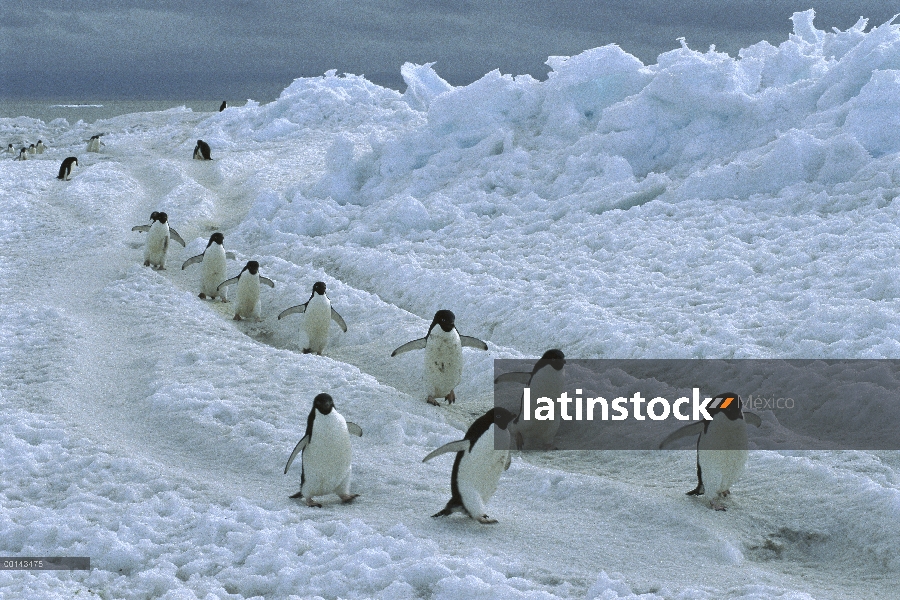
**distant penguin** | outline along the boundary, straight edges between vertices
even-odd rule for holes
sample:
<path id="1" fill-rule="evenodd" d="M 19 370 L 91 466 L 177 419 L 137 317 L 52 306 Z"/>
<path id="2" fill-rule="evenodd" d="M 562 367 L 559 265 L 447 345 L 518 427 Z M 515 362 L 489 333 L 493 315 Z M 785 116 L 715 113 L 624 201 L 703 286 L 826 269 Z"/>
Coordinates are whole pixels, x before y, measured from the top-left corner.
<path id="1" fill-rule="evenodd" d="M 411 350 L 425 349 L 424 378 L 428 392 L 427 403 L 438 406 L 437 397 L 444 397 L 451 405 L 455 400 L 455 388 L 461 380 L 462 368 L 462 347 L 465 346 L 487 351 L 487 343 L 474 337 L 460 335 L 455 327 L 455 314 L 448 310 L 437 310 L 426 337 L 417 339 L 402 345 L 392 352 L 391 357 Z"/>
<path id="2" fill-rule="evenodd" d="M 43 154 L 43 153 L 46 148 L 46 147 L 41 140 L 38 140 L 38 141 L 35 147 L 36 149 L 37 154 Z"/>
<path id="3" fill-rule="evenodd" d="M 9 143 L 7 148 L 6 151 L 8 154 L 12 154 L 16 152 L 15 151 L 12 143 Z"/>
<path id="4" fill-rule="evenodd" d="M 177 231 L 169 227 L 167 213 L 154 211 L 151 215 L 151 225 L 133 226 L 132 231 L 149 232 L 145 247 L 144 266 L 150 266 L 159 270 L 164 270 L 168 246 L 170 237 L 179 243 L 184 247 L 186 244 Z"/>
<path id="5" fill-rule="evenodd" d="M 286 309 L 277 316 L 279 320 L 288 315 L 298 313 L 305 313 L 305 327 L 309 342 L 309 347 L 304 348 L 303 352 L 321 354 L 327 342 L 330 322 L 334 320 L 343 331 L 347 332 L 347 327 L 342 317 L 335 311 L 326 295 L 326 283 L 317 281 L 313 286 L 311 295 L 306 303 Z"/>
<path id="6" fill-rule="evenodd" d="M 28 154 L 33 155 L 35 155 L 37 153 L 36 148 L 34 144 L 30 144 L 27 150 Z"/>
<path id="7" fill-rule="evenodd" d="M 199 160 L 211 160 L 211 153 L 210 148 L 208 144 L 202 140 L 198 140 L 194 150 L 193 158 Z"/>
<path id="8" fill-rule="evenodd" d="M 443 509 L 431 517 L 447 516 L 455 512 L 464 512 L 481 523 L 486 524 L 497 523 L 496 519 L 487 516 L 485 506 L 496 490 L 501 473 L 509 468 L 511 461 L 509 446 L 508 426 L 513 417 L 512 413 L 501 407 L 495 407 L 474 421 L 467 431 L 463 439 L 446 444 L 427 455 L 423 460 L 423 463 L 443 453 L 457 452 L 451 474 L 451 498 Z M 495 450 L 495 443 L 507 450 Z"/>
<path id="9" fill-rule="evenodd" d="M 77 157 L 68 157 L 62 161 L 57 179 L 68 181 L 70 178 L 73 164 L 78 167 Z"/>
<path id="10" fill-rule="evenodd" d="M 220 106 L 219 111 L 220 112 L 224 111 L 227 107 L 226 101 L 223 100 L 223 101 Z"/>
<path id="11" fill-rule="evenodd" d="M 302 452 L 300 491 L 289 497 L 294 498 L 304 497 L 308 506 L 321 507 L 314 497 L 332 493 L 337 494 L 344 503 L 352 502 L 359 494 L 350 494 L 351 466 L 351 452 L 350 435 L 362 436 L 362 430 L 358 425 L 347 421 L 334 407 L 333 399 L 329 394 L 323 393 L 315 397 L 313 407 L 308 416 L 305 435 L 294 448 L 285 466 L 284 473 L 287 474 L 288 470 L 298 453 Z"/>
<path id="12" fill-rule="evenodd" d="M 227 289 L 218 290 L 218 284 L 223 281 L 226 275 L 226 258 L 235 258 L 234 253 L 224 251 L 224 237 L 222 233 L 217 232 L 212 234 L 206 248 L 202 254 L 190 258 L 183 263 L 182 270 L 192 264 L 202 262 L 201 291 L 199 295 L 199 299 L 214 299 L 219 297 L 223 302 L 227 302 Z"/>
<path id="13" fill-rule="evenodd" d="M 91 137 L 87 143 L 86 152 L 93 152 L 97 153 L 100 152 L 101 146 L 105 144 L 103 144 L 100 139 L 101 134 L 98 134 Z"/>
<path id="14" fill-rule="evenodd" d="M 22 147 L 19 152 L 17 157 L 13 160 L 20 160 L 22 161 L 27 160 L 27 149 L 24 147 Z"/>
<path id="15" fill-rule="evenodd" d="M 743 413 L 739 396 L 732 393 L 718 394 L 706 410 L 714 420 L 699 421 L 678 429 L 663 440 L 659 447 L 663 449 L 676 440 L 686 437 L 699 434 L 697 445 L 697 468 L 698 486 L 687 495 L 702 495 L 710 507 L 716 510 L 725 510 L 722 500 L 729 495 L 731 486 L 739 479 L 745 468 L 748 456 L 748 441 L 746 429 L 746 423 L 759 427 L 761 423 L 760 417 L 752 413 Z"/>
<path id="16" fill-rule="evenodd" d="M 235 303 L 235 309 L 234 320 L 240 320 L 244 318 L 260 319 L 260 283 L 264 283 L 274 289 L 275 285 L 273 281 L 258 274 L 259 263 L 255 261 L 249 261 L 239 275 L 223 282 L 217 288 L 220 292 L 223 288 L 234 283 L 238 283 L 237 297 Z"/>
<path id="17" fill-rule="evenodd" d="M 502 374 L 495 379 L 495 384 L 506 382 L 522 383 L 530 389 L 530 397 L 534 400 L 545 397 L 555 402 L 565 390 L 565 378 L 564 374 L 565 356 L 561 350 L 553 349 L 546 351 L 530 372 L 513 372 Z M 555 420 L 537 420 L 532 416 L 529 420 L 525 420 L 520 409 L 520 414 L 514 419 L 509 431 L 518 450 L 545 450 L 551 448 L 561 422 L 560 411 L 555 411 Z"/>

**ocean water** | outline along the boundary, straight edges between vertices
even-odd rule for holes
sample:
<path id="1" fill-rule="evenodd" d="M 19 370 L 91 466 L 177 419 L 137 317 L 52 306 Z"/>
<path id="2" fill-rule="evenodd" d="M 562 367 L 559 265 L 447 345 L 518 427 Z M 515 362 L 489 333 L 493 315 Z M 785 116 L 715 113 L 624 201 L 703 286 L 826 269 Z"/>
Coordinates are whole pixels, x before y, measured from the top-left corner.
<path id="1" fill-rule="evenodd" d="M 79 121 L 90 123 L 126 114 L 161 111 L 177 107 L 186 107 L 195 112 L 217 112 L 222 100 L 105 100 L 83 101 L 49 100 L 0 100 L 0 118 L 30 117 L 39 119 L 47 123 L 58 118 L 63 118 L 73 124 Z M 240 102 L 240 106 L 246 103 Z"/>

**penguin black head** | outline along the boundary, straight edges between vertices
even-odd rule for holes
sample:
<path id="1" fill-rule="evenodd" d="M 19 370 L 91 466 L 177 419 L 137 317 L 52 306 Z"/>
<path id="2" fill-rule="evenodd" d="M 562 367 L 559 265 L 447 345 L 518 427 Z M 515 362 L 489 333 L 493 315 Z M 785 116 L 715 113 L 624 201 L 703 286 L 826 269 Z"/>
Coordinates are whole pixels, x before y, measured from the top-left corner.
<path id="1" fill-rule="evenodd" d="M 157 220 L 158 220 L 159 212 L 155 211 L 153 211 L 150 216 L 150 219 L 151 223 Z"/>
<path id="2" fill-rule="evenodd" d="M 429 333 L 436 325 L 440 325 L 441 329 L 446 332 L 449 332 L 455 328 L 455 316 L 453 312 L 449 310 L 438 310 L 435 314 L 431 327 L 429 329 Z"/>
<path id="3" fill-rule="evenodd" d="M 333 399 L 328 393 L 321 393 L 314 398 L 314 408 L 324 415 L 328 415 L 334 407 Z"/>
<path id="4" fill-rule="evenodd" d="M 258 261 L 248 261 L 244 269 L 244 270 L 248 271 L 251 275 L 256 275 L 259 269 L 259 265 Z"/>
<path id="5" fill-rule="evenodd" d="M 504 408 L 500 407 L 496 407 L 492 409 L 493 413 L 493 423 L 500 429 L 505 430 L 509 424 L 515 417 L 511 412 Z"/>
<path id="6" fill-rule="evenodd" d="M 548 364 L 554 369 L 558 371 L 562 370 L 565 364 L 565 357 L 563 351 L 556 349 L 552 349 L 545 352 L 541 358 L 536 364 L 532 372 L 536 372 Z"/>
<path id="7" fill-rule="evenodd" d="M 224 242 L 224 236 L 221 232 L 217 232 L 212 234 L 207 245 L 207 248 L 214 242 L 222 246 Z"/>
<path id="8" fill-rule="evenodd" d="M 42 140 L 39 139 L 37 143 L 40 144 L 42 143 Z"/>
<path id="9" fill-rule="evenodd" d="M 741 400 L 738 394 L 728 392 L 720 394 L 714 397 L 709 406 L 715 406 L 715 408 L 707 408 L 707 411 L 714 419 L 717 413 L 722 413 L 730 420 L 742 419 L 743 415 L 741 405 Z"/>
<path id="10" fill-rule="evenodd" d="M 163 212 L 160 212 L 156 213 L 156 220 L 160 222 L 161 223 L 167 223 L 167 213 Z M 151 217 L 152 219 L 152 214 Z"/>
<path id="11" fill-rule="evenodd" d="M 223 101 L 219 109 L 220 112 L 224 110 L 227 106 L 226 101 L 223 100 Z"/>
<path id="12" fill-rule="evenodd" d="M 29 148 L 35 148 L 35 144 L 30 144 Z"/>
<path id="13" fill-rule="evenodd" d="M 326 283 L 319 281 L 321 282 L 316 282 L 313 286 L 312 290 L 314 294 L 325 295 L 326 293 Z"/>

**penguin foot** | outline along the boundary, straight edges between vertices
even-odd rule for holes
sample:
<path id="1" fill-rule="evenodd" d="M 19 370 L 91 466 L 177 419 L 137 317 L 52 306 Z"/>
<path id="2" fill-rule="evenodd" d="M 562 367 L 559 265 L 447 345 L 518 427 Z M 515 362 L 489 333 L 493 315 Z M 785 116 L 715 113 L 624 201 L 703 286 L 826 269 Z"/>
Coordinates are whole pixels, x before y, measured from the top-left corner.
<path id="1" fill-rule="evenodd" d="M 724 498 L 729 496 L 730 494 L 730 490 L 725 490 L 721 492 L 720 491 L 719 496 Z"/>
<path id="2" fill-rule="evenodd" d="M 348 494 L 344 495 L 339 495 L 340 499 L 341 499 L 342 503 L 349 503 L 359 496 L 359 494 Z"/>
<path id="3" fill-rule="evenodd" d="M 435 406 L 439 406 L 439 402 L 433 397 L 435 396 L 428 396 L 427 401 L 427 403 L 432 405 Z"/>
<path id="4" fill-rule="evenodd" d="M 145 267 L 150 266 L 150 261 L 145 259 L 144 264 Z"/>
<path id="5" fill-rule="evenodd" d="M 306 502 L 307 506 L 310 507 L 322 508 L 322 504 L 314 501 L 312 498 L 308 498 Z"/>
<path id="6" fill-rule="evenodd" d="M 722 504 L 713 500 L 711 500 L 709 505 L 711 509 L 724 512 L 726 511 L 726 507 Z"/>
<path id="7" fill-rule="evenodd" d="M 205 293 L 202 292 L 198 294 L 198 296 L 199 298 L 205 300 L 206 298 L 206 297 Z"/>
<path id="8" fill-rule="evenodd" d="M 497 519 L 489 518 L 486 514 L 476 518 L 476 519 L 479 523 L 486 524 L 493 524 L 498 523 Z"/>
<path id="9" fill-rule="evenodd" d="M 451 391 L 444 399 L 448 401 L 448 405 L 454 403 L 456 398 L 455 397 L 455 393 L 452 389 Z"/>
<path id="10" fill-rule="evenodd" d="M 233 318 L 233 320 L 237 321 L 241 321 L 242 319 L 240 315 L 239 314 L 235 314 Z"/>
<path id="11" fill-rule="evenodd" d="M 311 348 L 304 348 L 302 352 L 304 353 L 302 354 L 307 354 L 311 353 Z"/>

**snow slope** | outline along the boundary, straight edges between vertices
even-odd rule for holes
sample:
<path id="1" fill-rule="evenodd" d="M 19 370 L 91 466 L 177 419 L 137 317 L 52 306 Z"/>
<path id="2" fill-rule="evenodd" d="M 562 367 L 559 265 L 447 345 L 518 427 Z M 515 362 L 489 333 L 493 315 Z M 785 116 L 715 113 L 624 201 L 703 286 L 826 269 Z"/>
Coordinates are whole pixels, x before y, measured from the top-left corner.
<path id="1" fill-rule="evenodd" d="M 551 346 L 578 358 L 811 357 L 900 357 L 896 245 L 898 239 L 900 31 L 892 24 L 827 33 L 814 29 L 811 12 L 794 15 L 795 34 L 778 48 L 762 42 L 732 57 L 682 47 L 647 67 L 613 45 L 551 60 L 548 81 L 492 73 L 462 89 L 445 84 L 431 66 L 405 65 L 406 96 L 350 75 L 296 80 L 275 102 L 209 114 L 180 110 L 126 115 L 94 124 L 0 118 L 2 140 L 45 140 L 50 150 L 26 162 L 0 160 L 0 330 L 0 478 L 0 556 L 91 556 L 91 572 L 0 572 L 3 597 L 84 598 L 892 598 L 900 567 L 900 452 L 754 452 L 726 513 L 712 511 L 683 494 L 696 483 L 692 452 L 561 452 L 515 456 L 488 508 L 500 524 L 486 527 L 466 518 L 430 519 L 449 497 L 450 456 L 421 464 L 429 450 L 459 437 L 471 421 L 492 405 L 492 359 L 537 356 Z M 354 439 L 354 504 L 312 509 L 290 499 L 300 475 L 281 473 L 316 394 L 325 391 L 365 435 Z M 424 334 L 438 308 L 454 310 L 460 332 L 487 340 L 490 352 L 467 351 L 455 406 L 435 408 L 423 402 L 420 352 L 389 358 L 394 347 Z M 277 287 L 261 289 L 263 321 L 235 323 L 227 306 L 198 300 L 199 268 L 178 269 L 217 229 L 237 256 L 228 274 L 254 259 Z M 324 357 L 303 355 L 302 316 L 276 321 L 278 311 L 306 300 L 319 279 L 350 330 L 333 329 Z M 141 267 L 144 234 L 130 231 L 163 209 L 189 247 L 171 246 L 168 271 Z M 71 182 L 54 179 L 61 159 L 80 157 Z M 197 138 L 212 146 L 212 163 L 189 159 Z M 101 154 L 84 153 L 84 140 L 102 130 L 106 145 Z"/>

